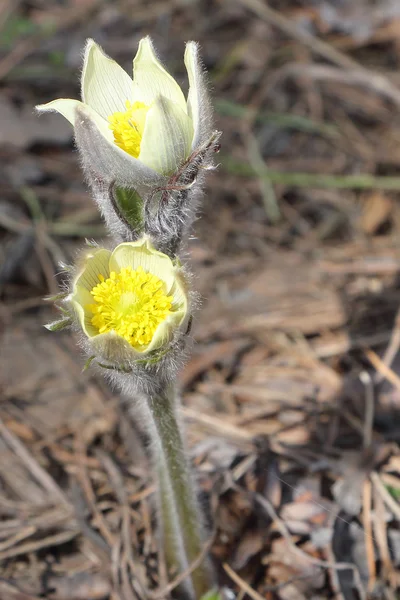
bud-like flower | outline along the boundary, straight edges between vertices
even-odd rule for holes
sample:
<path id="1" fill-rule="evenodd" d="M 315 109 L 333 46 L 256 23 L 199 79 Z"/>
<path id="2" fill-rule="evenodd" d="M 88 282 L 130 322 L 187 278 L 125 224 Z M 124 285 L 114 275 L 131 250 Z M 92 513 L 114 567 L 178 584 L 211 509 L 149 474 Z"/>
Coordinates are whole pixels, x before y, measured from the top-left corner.
<path id="1" fill-rule="evenodd" d="M 193 42 L 186 44 L 185 63 L 187 69 L 190 87 L 187 100 L 178 84 L 164 68 L 156 56 L 150 39 L 146 37 L 140 41 L 138 51 L 133 62 L 133 79 L 92 40 L 87 43 L 82 74 L 81 89 L 82 101 L 70 99 L 59 99 L 37 107 L 40 112 L 57 111 L 70 121 L 75 128 L 78 146 L 85 152 L 93 169 L 103 177 L 108 175 L 120 185 L 135 185 L 138 180 L 143 183 L 162 182 L 162 176 L 170 176 L 178 170 L 200 144 L 205 142 L 210 133 L 209 105 L 203 81 L 203 73 L 199 62 L 197 45 Z"/>
<path id="2" fill-rule="evenodd" d="M 177 332 L 186 330 L 188 319 L 188 301 L 186 288 L 180 267 L 166 255 L 154 249 L 147 238 L 138 241 L 122 243 L 112 251 L 102 248 L 92 249 L 84 258 L 84 263 L 74 281 L 72 293 L 69 298 L 89 347 L 89 352 L 95 356 L 106 360 L 117 366 L 130 365 L 139 360 L 146 360 L 166 351 Z"/>

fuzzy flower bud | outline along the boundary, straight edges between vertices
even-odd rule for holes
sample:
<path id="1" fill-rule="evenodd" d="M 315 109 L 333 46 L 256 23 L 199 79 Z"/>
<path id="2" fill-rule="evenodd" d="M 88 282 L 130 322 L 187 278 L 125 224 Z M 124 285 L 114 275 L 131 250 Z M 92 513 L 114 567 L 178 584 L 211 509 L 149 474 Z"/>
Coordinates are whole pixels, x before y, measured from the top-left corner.
<path id="1" fill-rule="evenodd" d="M 180 333 L 185 333 L 189 316 L 187 291 L 180 266 L 166 255 L 154 249 L 147 238 L 136 241 L 119 244 L 113 251 L 102 248 L 94 248 L 85 255 L 83 264 L 73 281 L 71 293 L 68 298 L 84 336 L 84 344 L 91 355 L 110 362 L 112 366 L 125 368 L 138 362 L 155 361 L 171 348 L 171 344 Z"/>
<path id="2" fill-rule="evenodd" d="M 86 173 L 100 207 L 113 233 L 125 239 L 136 239 L 144 231 L 152 232 L 155 228 L 152 224 L 147 228 L 143 219 L 143 231 L 135 229 L 126 213 L 127 208 L 115 200 L 115 190 L 135 190 L 133 213 L 143 210 L 145 200 L 152 200 L 163 191 L 178 192 L 192 184 L 200 167 L 214 148 L 217 134 L 212 132 L 211 111 L 201 65 L 199 61 L 197 44 L 190 42 L 186 45 L 185 62 L 190 86 L 187 100 L 178 84 L 164 68 L 157 57 L 150 39 L 146 37 L 140 41 L 138 50 L 133 62 L 133 79 L 92 40 L 87 43 L 82 74 L 81 87 L 82 101 L 71 99 L 59 99 L 37 107 L 40 112 L 57 111 L 70 121 L 74 128 L 76 141 Z M 154 205 L 150 212 L 155 215 Z M 184 220 L 181 213 L 179 219 Z"/>

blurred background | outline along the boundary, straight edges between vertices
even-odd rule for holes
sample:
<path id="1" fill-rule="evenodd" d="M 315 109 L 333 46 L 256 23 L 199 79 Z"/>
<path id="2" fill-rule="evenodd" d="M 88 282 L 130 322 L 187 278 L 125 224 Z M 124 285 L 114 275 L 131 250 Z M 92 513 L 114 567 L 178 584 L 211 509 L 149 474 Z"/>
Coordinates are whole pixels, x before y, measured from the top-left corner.
<path id="1" fill-rule="evenodd" d="M 210 524 L 210 546 L 221 582 L 233 589 L 238 599 L 297 600 L 394 600 L 400 597 L 400 358 L 400 278 L 400 4 L 398 0 L 58 0 L 2 0 L 0 4 L 0 387 L 0 600 L 124 600 L 171 597 L 163 590 L 165 571 L 157 543 L 154 491 L 139 423 L 134 423 L 104 381 L 83 369 L 84 361 L 70 332 L 51 334 L 42 327 L 57 314 L 42 297 L 56 293 L 63 276 L 57 264 L 73 261 L 85 238 L 103 239 L 105 230 L 83 180 L 69 125 L 60 115 L 35 116 L 34 105 L 62 97 L 78 98 L 82 51 L 87 37 L 92 37 L 129 72 L 139 39 L 149 33 L 167 67 L 187 91 L 183 61 L 184 41 L 199 40 L 209 76 L 218 129 L 223 131 L 218 170 L 209 174 L 202 210 L 189 249 L 195 280 L 204 304 L 194 323 L 195 352 L 180 376 L 184 394 L 182 413 L 188 432 L 188 447 Z"/>

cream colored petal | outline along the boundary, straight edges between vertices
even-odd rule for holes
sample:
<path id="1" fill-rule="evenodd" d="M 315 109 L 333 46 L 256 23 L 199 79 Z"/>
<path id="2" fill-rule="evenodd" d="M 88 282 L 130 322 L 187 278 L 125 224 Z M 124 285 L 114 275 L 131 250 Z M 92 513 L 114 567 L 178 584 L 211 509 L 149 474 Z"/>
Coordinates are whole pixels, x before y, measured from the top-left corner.
<path id="1" fill-rule="evenodd" d="M 36 110 L 41 113 L 48 112 L 57 112 L 64 116 L 73 126 L 75 124 L 76 110 L 78 106 L 84 106 L 83 103 L 78 100 L 70 99 L 62 99 L 57 99 L 48 103 L 36 106 Z"/>
<path id="2" fill-rule="evenodd" d="M 64 116 L 74 127 L 76 124 L 76 120 L 79 114 L 79 111 L 83 111 L 93 121 L 104 136 L 107 139 L 114 144 L 114 140 L 112 132 L 107 121 L 101 117 L 98 113 L 89 106 L 77 100 L 71 99 L 57 99 L 46 104 L 35 106 L 39 113 L 48 112 L 57 112 Z"/>
<path id="3" fill-rule="evenodd" d="M 89 304 L 93 304 L 93 297 L 87 287 L 79 284 L 74 286 L 74 291 L 70 301 L 80 304 L 84 309 Z"/>
<path id="4" fill-rule="evenodd" d="M 177 105 L 163 97 L 159 96 L 148 112 L 139 155 L 139 160 L 158 173 L 165 175 L 170 175 L 176 172 L 188 157 L 190 153 L 193 134 L 192 121 L 184 111 Z"/>
<path id="5" fill-rule="evenodd" d="M 177 310 L 172 313 L 169 316 L 167 320 L 169 324 L 174 330 L 180 327 L 185 319 L 187 315 L 186 310 L 181 309 L 183 310 Z"/>
<path id="6" fill-rule="evenodd" d="M 166 286 L 165 291 L 167 292 L 172 288 L 175 278 L 175 268 L 170 258 L 166 255 L 153 249 L 149 242 L 141 240 L 136 242 L 128 242 L 120 244 L 113 252 L 110 258 L 110 270 L 118 271 L 125 267 L 131 267 L 136 270 L 140 265 L 146 272 L 151 273 L 164 281 Z"/>
<path id="7" fill-rule="evenodd" d="M 156 330 L 154 334 L 153 338 L 151 342 L 146 349 L 146 353 L 151 352 L 163 346 L 169 342 L 172 338 L 175 330 L 179 328 L 183 322 L 186 316 L 186 312 L 183 310 L 179 310 L 170 314 L 165 321 L 160 324 Z"/>
<path id="8" fill-rule="evenodd" d="M 91 320 L 93 315 L 87 305 L 93 304 L 93 297 L 89 292 L 100 282 L 99 275 L 103 275 L 104 279 L 109 277 L 109 260 L 111 252 L 105 249 L 98 249 L 86 254 L 84 260 L 84 264 L 80 273 L 74 282 L 71 300 L 76 312 L 81 326 L 85 334 L 90 338 L 98 335 L 98 330 L 92 325 Z"/>
<path id="9" fill-rule="evenodd" d="M 147 105 L 151 105 L 157 96 L 161 95 L 166 98 L 179 105 L 184 112 L 187 111 L 185 98 L 180 87 L 174 79 L 164 68 L 156 56 L 152 43 L 148 36 L 140 41 L 138 50 L 133 62 L 133 97 L 134 101 L 140 101 Z"/>
<path id="10" fill-rule="evenodd" d="M 174 310 L 180 310 L 186 313 L 187 311 L 188 303 L 187 294 L 185 290 L 182 282 L 179 277 L 176 277 L 173 285 L 170 291 L 169 290 L 169 295 L 173 295 L 173 306 Z"/>
<path id="11" fill-rule="evenodd" d="M 177 276 L 171 289 L 168 293 L 173 295 L 173 300 L 172 311 L 164 322 L 160 324 L 155 333 L 151 342 L 145 351 L 150 352 L 161 347 L 171 339 L 175 330 L 181 327 L 187 317 L 188 301 L 182 283 Z"/>
<path id="12" fill-rule="evenodd" d="M 172 338 L 174 329 L 173 325 L 169 322 L 169 318 L 168 318 L 158 326 L 150 343 L 146 348 L 144 352 L 148 353 L 160 348 L 169 342 Z"/>
<path id="13" fill-rule="evenodd" d="M 76 288 L 81 287 L 90 292 L 100 281 L 98 276 L 101 275 L 105 278 L 109 277 L 110 270 L 109 263 L 111 255 L 110 251 L 104 248 L 95 250 L 91 253 L 86 254 L 84 264 L 82 270 L 74 282 L 74 295 Z M 75 297 L 78 302 L 80 297 Z"/>
<path id="14" fill-rule="evenodd" d="M 88 310 L 84 305 L 77 301 L 73 297 L 71 302 L 76 312 L 76 314 L 83 331 L 88 338 L 92 338 L 98 335 L 98 331 L 91 323 L 92 314 Z"/>
<path id="15" fill-rule="evenodd" d="M 98 329 L 93 326 L 91 321 L 94 313 L 88 307 L 95 302 L 94 301 L 93 297 L 85 287 L 78 285 L 75 290 L 75 292 L 72 297 L 72 302 L 77 314 L 82 328 L 87 337 L 91 338 L 99 334 Z"/>
<path id="16" fill-rule="evenodd" d="M 187 42 L 184 59 L 189 81 L 189 91 L 187 103 L 188 113 L 192 120 L 194 129 L 192 145 L 192 151 L 209 137 L 212 126 L 211 118 L 212 112 L 205 79 L 204 71 L 200 62 L 198 45 L 194 42 Z"/>
<path id="17" fill-rule="evenodd" d="M 100 114 L 104 119 L 116 112 L 126 110 L 125 104 L 127 100 L 132 101 L 132 80 L 122 67 L 112 59 L 107 56 L 100 47 L 93 40 L 89 39 L 86 46 L 82 77 L 82 100 Z"/>

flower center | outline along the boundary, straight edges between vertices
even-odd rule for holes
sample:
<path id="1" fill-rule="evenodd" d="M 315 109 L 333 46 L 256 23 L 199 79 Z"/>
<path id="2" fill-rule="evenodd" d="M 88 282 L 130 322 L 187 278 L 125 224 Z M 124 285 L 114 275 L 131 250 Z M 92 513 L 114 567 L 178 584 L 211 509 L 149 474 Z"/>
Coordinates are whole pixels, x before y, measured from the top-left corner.
<path id="1" fill-rule="evenodd" d="M 136 102 L 132 103 L 126 100 L 126 112 L 116 112 L 108 117 L 109 127 L 113 132 L 115 144 L 135 158 L 139 156 L 143 132 L 147 114 L 149 107 L 141 102 Z"/>
<path id="2" fill-rule="evenodd" d="M 122 268 L 119 273 L 112 271 L 109 278 L 105 279 L 102 275 L 98 275 L 100 282 L 90 291 L 96 303 L 88 306 L 93 314 L 91 321 L 92 325 L 97 328 L 100 334 L 113 330 L 127 341 L 134 347 L 142 347 L 150 343 L 159 324 L 165 320 L 171 311 L 173 297 L 165 294 L 163 289 L 166 284 L 156 276 L 146 272 L 139 266 L 135 271 L 130 267 Z"/>

